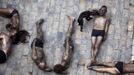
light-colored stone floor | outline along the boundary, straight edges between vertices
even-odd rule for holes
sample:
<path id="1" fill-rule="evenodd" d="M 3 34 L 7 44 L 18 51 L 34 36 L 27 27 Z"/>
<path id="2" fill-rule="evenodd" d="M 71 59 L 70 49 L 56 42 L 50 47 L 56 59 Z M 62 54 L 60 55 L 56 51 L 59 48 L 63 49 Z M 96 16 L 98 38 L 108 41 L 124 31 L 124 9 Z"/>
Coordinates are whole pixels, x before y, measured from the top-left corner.
<path id="1" fill-rule="evenodd" d="M 63 53 L 64 49 L 63 45 L 65 37 L 65 34 L 67 30 L 68 26 L 68 20 L 66 16 L 67 14 L 73 16 L 77 19 L 79 14 L 81 12 L 90 8 L 91 9 L 97 9 L 103 5 L 107 5 L 108 7 L 108 14 L 111 18 L 111 23 L 109 29 L 108 37 L 101 47 L 100 52 L 98 56 L 98 61 L 101 62 L 107 62 L 120 60 L 126 62 L 126 63 L 130 61 L 131 59 L 131 55 L 134 55 L 134 47 L 133 36 L 134 14 L 134 0 L 0 0 L 0 7 L 12 7 L 16 8 L 19 12 L 21 16 L 21 25 L 22 29 L 25 29 L 29 31 L 31 35 L 30 40 L 29 38 L 29 43 L 25 44 L 23 44 L 13 45 L 12 53 L 11 54 L 8 60 L 5 64 L 1 64 L 0 67 L 0 75 L 27 75 L 28 72 L 31 71 L 33 72 L 33 75 L 57 75 L 53 72 L 49 73 L 43 72 L 37 68 L 37 67 L 33 62 L 31 59 L 31 52 L 30 45 L 33 39 L 36 35 L 36 28 L 35 23 L 38 19 L 43 18 L 45 19 L 45 22 L 42 28 L 44 32 L 46 41 L 44 47 L 44 52 L 46 53 L 48 64 L 52 67 L 61 61 L 61 57 Z M 87 70 L 86 66 L 90 60 L 91 48 L 91 42 L 90 44 L 91 36 L 90 38 L 92 27 L 92 21 L 89 22 L 85 21 L 84 30 L 85 31 L 81 33 L 79 30 L 79 26 L 75 22 L 75 33 L 73 36 L 75 47 L 75 52 L 74 54 L 72 63 L 69 69 L 68 68 L 69 74 L 67 75 L 110 75 L 105 73 L 100 73 L 88 70 Z M 5 30 L 5 25 L 7 24 L 9 20 L 4 18 L 0 17 L 0 30 L 3 31 Z M 76 65 L 79 63 L 80 64 L 87 64 L 84 66 L 80 66 Z M 134 74 L 124 74 L 127 75 L 134 75 Z M 132 51 L 132 46 L 133 48 L 133 54 L 131 53 Z"/>

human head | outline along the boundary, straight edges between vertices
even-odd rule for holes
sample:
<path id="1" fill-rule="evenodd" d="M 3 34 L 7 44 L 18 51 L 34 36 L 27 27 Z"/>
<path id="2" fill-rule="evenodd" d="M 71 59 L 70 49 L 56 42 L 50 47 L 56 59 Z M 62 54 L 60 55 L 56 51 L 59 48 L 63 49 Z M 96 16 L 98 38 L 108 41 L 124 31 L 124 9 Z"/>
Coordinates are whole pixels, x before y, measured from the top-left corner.
<path id="1" fill-rule="evenodd" d="M 58 65 L 55 65 L 53 71 L 54 69 L 54 72 L 58 73 L 56 74 L 61 74 L 67 69 L 65 67 L 60 64 L 56 64 Z"/>
<path id="2" fill-rule="evenodd" d="M 107 6 L 103 5 L 99 10 L 99 15 L 101 16 L 105 16 L 105 15 L 107 11 Z"/>
<path id="3" fill-rule="evenodd" d="M 27 37 L 30 37 L 29 32 L 28 32 L 25 30 L 21 30 L 19 31 L 15 34 L 16 35 L 11 36 L 12 42 L 14 44 L 18 44 L 19 42 L 23 43 L 27 43 Z"/>

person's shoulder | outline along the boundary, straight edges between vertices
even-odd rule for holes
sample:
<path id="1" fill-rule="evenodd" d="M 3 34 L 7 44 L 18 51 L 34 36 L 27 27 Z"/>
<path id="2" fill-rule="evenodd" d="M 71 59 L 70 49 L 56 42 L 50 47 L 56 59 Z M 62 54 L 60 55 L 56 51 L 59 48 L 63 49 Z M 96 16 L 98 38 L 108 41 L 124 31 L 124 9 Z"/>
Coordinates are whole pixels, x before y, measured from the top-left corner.
<path id="1" fill-rule="evenodd" d="M 106 16 L 102 17 L 107 20 L 110 20 L 110 17 Z"/>

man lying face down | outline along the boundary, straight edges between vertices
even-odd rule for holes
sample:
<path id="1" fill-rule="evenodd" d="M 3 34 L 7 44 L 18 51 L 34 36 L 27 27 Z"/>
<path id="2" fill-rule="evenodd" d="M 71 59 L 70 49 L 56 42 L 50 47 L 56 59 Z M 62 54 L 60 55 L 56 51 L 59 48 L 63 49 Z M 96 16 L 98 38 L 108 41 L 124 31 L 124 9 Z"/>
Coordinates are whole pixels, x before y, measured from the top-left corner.
<path id="1" fill-rule="evenodd" d="M 43 32 L 41 27 L 42 23 L 43 25 L 44 19 L 40 19 L 40 20 L 36 22 L 37 33 L 37 37 L 34 39 L 31 45 L 32 51 L 32 58 L 33 60 L 36 64 L 41 70 L 49 72 L 53 70 L 48 66 L 46 61 L 44 51 L 43 53 L 43 49 L 44 41 L 43 43 L 44 39 Z"/>
<path id="2" fill-rule="evenodd" d="M 121 61 L 114 61 L 116 62 L 102 63 L 97 63 L 89 67 L 88 69 L 92 70 L 103 73 L 109 73 L 113 75 L 118 75 L 122 74 L 120 75 L 127 73 L 134 73 L 134 63 L 133 62 L 125 63 Z"/>
<path id="3" fill-rule="evenodd" d="M 0 52 L 0 63 L 3 63 L 7 61 L 5 60 L 7 60 L 9 55 L 11 51 L 11 45 L 14 44 L 23 43 L 27 43 L 27 36 L 29 36 L 29 33 L 25 30 L 20 30 L 22 31 L 18 31 L 16 34 L 12 35 L 12 33 L 8 32 L 0 32 L 0 41 L 2 49 L 1 47 Z M 15 38 L 12 38 L 13 37 Z M 13 42 L 14 42 L 14 43 L 13 44 Z"/>
<path id="4" fill-rule="evenodd" d="M 10 38 L 12 39 L 12 43 L 14 44 L 18 44 L 20 42 L 24 43 L 27 42 L 26 39 L 27 36 L 29 36 L 29 33 L 25 30 L 21 30 L 19 29 L 20 25 L 20 18 L 18 10 L 17 10 L 14 8 L 0 8 L 0 16 L 5 17 L 3 18 L 8 18 L 12 21 L 10 23 L 6 25 L 7 32 L 8 30 L 10 33 Z"/>
<path id="5" fill-rule="evenodd" d="M 88 21 L 92 19 L 94 15 L 95 16 L 100 14 L 98 12 L 97 10 L 93 10 L 91 11 L 88 10 L 84 11 L 81 13 L 80 14 L 77 21 L 78 21 L 80 28 L 81 33 L 83 30 L 83 20 L 84 18 Z"/>
<path id="6" fill-rule="evenodd" d="M 66 73 L 66 71 L 69 67 L 73 53 L 74 49 L 72 37 L 74 26 L 74 21 L 75 21 L 73 17 L 69 16 L 68 15 L 69 22 L 69 26 L 66 36 L 64 43 L 64 46 L 65 50 L 63 55 L 62 60 L 60 64 L 56 64 L 54 67 L 54 72 L 59 73 L 57 74 L 62 74 Z"/>
<path id="7" fill-rule="evenodd" d="M 9 26 L 8 30 L 7 28 L 8 32 L 0 32 L 0 43 L 2 48 L 0 50 L 0 63 L 3 63 L 7 61 L 5 60 L 7 60 L 9 55 L 11 51 L 11 46 L 12 44 L 25 43 L 27 42 L 27 36 L 29 36 L 29 33 L 25 30 L 19 30 L 18 26 L 19 27 L 18 25 L 20 24 L 13 25 L 13 23 L 10 28 Z M 0 16 L 3 16 L 1 15 L 5 16 L 11 13 L 7 12 L 10 10 L 10 12 L 16 11 L 18 10 L 12 9 L 9 8 L 9 9 L 4 8 L 6 9 L 2 8 L 4 9 L 0 8 Z M 13 14 L 11 17 L 14 17 L 18 15 L 20 13 L 16 13 L 16 15 Z"/>
<path id="8" fill-rule="evenodd" d="M 19 30 L 19 25 L 20 25 L 20 16 L 19 16 L 19 12 L 15 8 L 0 8 L 0 16 L 4 17 L 4 18 L 9 18 L 11 22 L 10 23 L 6 25 L 6 27 L 8 31 L 11 31 L 14 32 L 14 31 L 12 31 L 12 30 L 17 30 L 18 31 Z M 11 29 L 13 29 L 11 30 Z"/>

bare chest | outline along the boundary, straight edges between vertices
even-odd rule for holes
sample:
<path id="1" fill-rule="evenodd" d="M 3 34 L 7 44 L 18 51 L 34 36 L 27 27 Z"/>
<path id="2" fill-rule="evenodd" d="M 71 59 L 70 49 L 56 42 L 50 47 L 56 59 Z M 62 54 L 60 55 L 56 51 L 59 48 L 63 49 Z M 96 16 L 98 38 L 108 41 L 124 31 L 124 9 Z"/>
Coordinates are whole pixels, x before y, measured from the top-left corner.
<path id="1" fill-rule="evenodd" d="M 95 25 L 100 26 L 104 26 L 106 22 L 106 19 L 102 17 L 98 17 L 100 18 L 96 18 L 95 21 Z"/>

